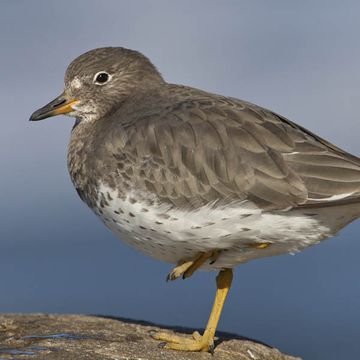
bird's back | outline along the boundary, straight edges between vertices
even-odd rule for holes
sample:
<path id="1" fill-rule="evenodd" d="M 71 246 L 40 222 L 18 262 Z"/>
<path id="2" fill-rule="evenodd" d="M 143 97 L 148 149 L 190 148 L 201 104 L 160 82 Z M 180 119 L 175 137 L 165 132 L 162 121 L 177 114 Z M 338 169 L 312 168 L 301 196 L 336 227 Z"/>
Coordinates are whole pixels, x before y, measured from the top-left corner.
<path id="1" fill-rule="evenodd" d="M 134 98 L 105 122 L 98 121 L 92 132 L 97 135 L 93 145 L 92 168 L 96 168 L 97 159 L 102 156 L 109 171 L 99 170 L 106 182 L 122 182 L 126 185 L 155 195 L 163 201 L 179 206 L 194 208 L 215 203 L 222 204 L 235 201 L 250 200 L 264 209 L 280 209 L 315 203 L 320 205 L 328 201 L 358 197 L 360 188 L 360 160 L 290 121 L 270 111 L 244 101 L 207 93 L 193 88 L 167 84 Z"/>

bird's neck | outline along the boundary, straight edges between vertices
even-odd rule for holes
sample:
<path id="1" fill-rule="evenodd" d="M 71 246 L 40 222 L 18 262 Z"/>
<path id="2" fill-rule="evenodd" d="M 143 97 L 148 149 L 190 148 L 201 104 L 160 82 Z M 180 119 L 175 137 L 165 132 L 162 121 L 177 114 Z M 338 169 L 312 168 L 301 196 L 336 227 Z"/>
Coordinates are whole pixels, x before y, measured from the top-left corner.
<path id="1" fill-rule="evenodd" d="M 89 199 L 87 194 L 91 192 L 92 180 L 89 176 L 89 164 L 91 160 L 93 138 L 94 130 L 93 128 L 94 124 L 87 122 L 77 120 L 72 130 L 71 136 L 68 148 L 67 162 L 71 179 L 76 189 L 80 196 L 89 206 L 93 205 Z"/>

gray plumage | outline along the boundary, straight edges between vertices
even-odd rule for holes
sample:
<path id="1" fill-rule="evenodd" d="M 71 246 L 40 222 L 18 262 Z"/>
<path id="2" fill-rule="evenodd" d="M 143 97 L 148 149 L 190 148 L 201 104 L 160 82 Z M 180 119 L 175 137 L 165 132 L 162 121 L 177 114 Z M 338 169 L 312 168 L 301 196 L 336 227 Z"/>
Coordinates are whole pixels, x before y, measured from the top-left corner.
<path id="1" fill-rule="evenodd" d="M 89 121 L 80 121 L 81 125 L 74 128 L 69 149 L 69 170 L 78 189 L 89 202 L 94 195 L 89 188 L 95 179 L 100 179 L 114 187 L 121 187 L 125 193 L 131 187 L 153 193 L 162 201 L 169 202 L 178 207 L 194 208 L 211 203 L 216 204 L 248 199 L 265 209 L 281 209 L 312 204 L 335 195 L 349 193 L 348 199 L 358 197 L 360 189 L 360 160 L 281 116 L 248 102 L 209 93 L 194 88 L 166 83 L 147 59 L 141 54 L 119 48 L 107 48 L 93 51 L 81 56 L 70 65 L 66 75 L 67 85 L 75 76 L 90 75 L 102 70 L 115 73 L 114 80 L 118 81 L 119 86 L 94 88 L 90 84 L 88 95 L 96 104 L 100 118 Z M 116 70 L 121 72 L 116 80 Z"/>
<path id="2" fill-rule="evenodd" d="M 300 126 L 271 111 L 245 101 L 210 93 L 190 87 L 166 83 L 148 59 L 138 52 L 121 48 L 101 48 L 85 53 L 71 63 L 65 75 L 65 95 L 79 101 L 70 114 L 77 118 L 71 137 L 68 154 L 68 166 L 72 180 L 81 198 L 121 237 L 150 255 L 175 262 L 212 248 L 222 248 L 242 253 L 236 260 L 225 260 L 224 264 L 229 267 L 252 258 L 267 256 L 304 248 L 334 234 L 345 225 L 360 215 L 360 159 L 342 150 Z M 217 224 L 217 220 L 207 222 L 214 225 L 219 234 L 225 234 L 231 241 L 215 241 L 215 235 L 204 233 L 200 239 L 193 230 L 205 227 L 203 217 L 208 208 L 223 210 L 224 219 L 232 218 L 227 226 Z M 191 213 L 192 226 L 184 224 L 173 230 L 160 230 L 148 224 L 150 217 L 141 213 L 150 209 L 153 213 L 152 221 L 162 225 L 162 221 L 155 221 L 160 210 L 162 218 L 176 218 L 174 211 L 182 217 Z M 261 214 L 248 225 L 239 225 L 244 214 L 227 216 L 229 209 L 243 208 L 244 204 L 250 205 Z M 260 253 L 256 250 L 245 250 L 249 242 L 275 242 L 276 237 L 280 244 Z M 110 77 L 105 84 L 94 83 L 94 75 L 105 71 Z M 135 203 L 145 204 L 138 214 L 122 208 Z M 292 230 L 291 217 L 296 218 L 299 225 Z M 266 221 L 270 221 L 274 230 L 264 231 L 268 226 Z M 165 256 L 167 244 L 172 256 Z M 335 211 L 320 210 L 331 206 Z M 43 118 L 41 111 L 33 117 Z M 334 214 L 339 214 L 336 221 L 331 218 Z M 281 234 L 274 228 L 285 230 Z M 276 217 L 269 219 L 267 213 Z M 316 217 L 310 221 L 309 216 Z"/>

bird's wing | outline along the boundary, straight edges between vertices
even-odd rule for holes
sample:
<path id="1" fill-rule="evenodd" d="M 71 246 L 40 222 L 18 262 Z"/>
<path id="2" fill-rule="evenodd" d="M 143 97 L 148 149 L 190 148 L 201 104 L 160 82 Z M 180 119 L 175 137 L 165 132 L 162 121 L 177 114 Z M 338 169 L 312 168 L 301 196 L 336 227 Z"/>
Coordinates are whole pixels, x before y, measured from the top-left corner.
<path id="1" fill-rule="evenodd" d="M 245 200 L 249 200 L 265 209 L 281 209 L 331 201 L 359 196 L 360 190 L 360 160 L 336 147 L 305 129 L 270 111 L 241 100 L 214 95 L 187 88 L 188 96 L 180 97 L 158 112 L 150 113 L 138 119 L 132 125 L 126 136 L 122 134 L 121 158 L 123 162 L 119 166 L 119 172 L 136 182 L 136 186 L 178 206 L 187 206 L 194 208 L 204 205 L 226 203 Z"/>

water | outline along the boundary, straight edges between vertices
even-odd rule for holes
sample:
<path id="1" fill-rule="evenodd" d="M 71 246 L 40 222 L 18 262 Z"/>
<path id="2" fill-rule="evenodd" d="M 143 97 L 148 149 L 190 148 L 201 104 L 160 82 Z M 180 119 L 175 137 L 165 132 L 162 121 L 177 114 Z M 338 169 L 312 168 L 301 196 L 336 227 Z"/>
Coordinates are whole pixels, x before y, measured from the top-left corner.
<path id="1" fill-rule="evenodd" d="M 68 197 L 63 197 L 61 205 L 50 210 L 43 208 L 30 215 L 29 227 L 13 226 L 5 238 L 14 240 L 3 243 L 0 255 L 0 271 L 1 289 L 0 312 L 24 312 L 73 313 L 110 315 L 145 320 L 160 324 L 193 327 L 204 327 L 209 314 L 215 290 L 215 273 L 198 272 L 190 279 L 166 283 L 165 278 L 171 266 L 146 257 L 123 244 L 104 228 L 90 212 L 79 204 L 77 198 L 69 191 Z M 344 231 L 343 235 L 294 256 L 283 256 L 255 261 L 238 268 L 235 273 L 233 285 L 220 322 L 219 329 L 260 340 L 283 351 L 309 359 L 335 359 L 351 357 L 360 350 L 357 338 L 360 328 L 360 316 L 359 311 L 360 287 L 357 281 L 359 242 L 356 235 L 359 230 L 359 224 L 353 224 Z M 41 241 L 37 236 L 40 227 Z M 28 334 L 35 337 L 40 334 Z"/>

